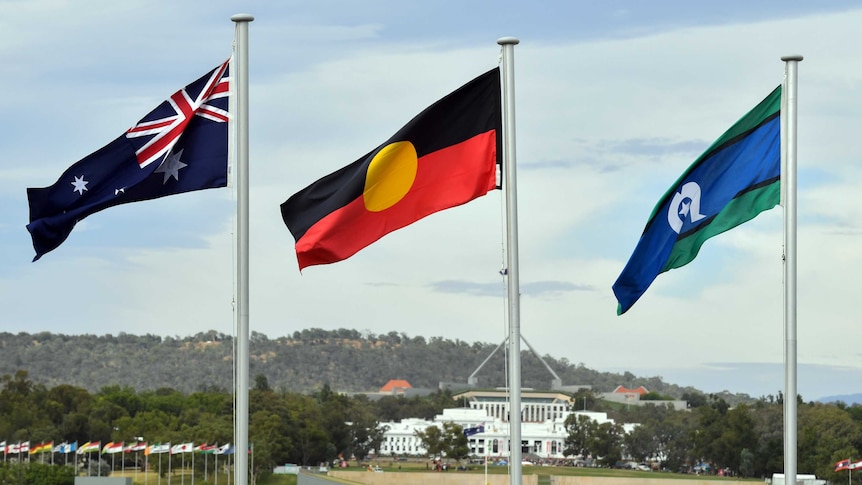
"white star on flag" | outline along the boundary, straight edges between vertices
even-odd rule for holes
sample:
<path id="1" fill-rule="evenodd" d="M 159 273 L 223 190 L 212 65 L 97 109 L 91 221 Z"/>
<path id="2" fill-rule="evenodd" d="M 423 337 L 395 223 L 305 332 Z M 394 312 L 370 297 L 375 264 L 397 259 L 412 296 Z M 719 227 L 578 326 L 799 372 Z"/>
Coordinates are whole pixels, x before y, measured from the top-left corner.
<path id="1" fill-rule="evenodd" d="M 183 151 L 182 149 L 178 152 L 169 154 L 166 158 L 155 171 L 158 173 L 164 173 L 164 177 L 163 184 L 167 182 L 170 177 L 174 177 L 178 182 L 179 178 L 178 171 L 188 165 L 180 161 Z"/>
<path id="2" fill-rule="evenodd" d="M 81 177 L 75 177 L 75 181 L 71 183 L 74 187 L 73 191 L 78 192 L 81 196 L 84 191 L 88 190 L 86 186 L 89 182 L 84 180 L 83 174 Z"/>

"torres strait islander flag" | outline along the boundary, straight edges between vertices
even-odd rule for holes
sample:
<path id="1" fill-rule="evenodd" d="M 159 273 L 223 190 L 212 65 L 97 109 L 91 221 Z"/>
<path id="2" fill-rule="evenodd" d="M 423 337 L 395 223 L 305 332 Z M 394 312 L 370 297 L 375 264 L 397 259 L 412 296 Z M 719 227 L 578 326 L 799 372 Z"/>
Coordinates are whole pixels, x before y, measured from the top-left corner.
<path id="1" fill-rule="evenodd" d="M 466 203 L 498 187 L 497 172 L 502 156 L 502 125 L 500 75 L 499 68 L 493 68 L 425 109 L 385 142 L 353 163 L 315 182 L 292 196 L 280 206 L 283 220 L 295 239 L 299 268 L 344 260 L 386 235 L 436 212 Z"/>
<path id="2" fill-rule="evenodd" d="M 28 229 L 36 253 L 34 261 L 56 248 L 66 240 L 78 222 L 95 213 L 113 206 L 197 190 L 227 186 L 228 169 L 228 140 L 229 60 L 178 91 L 113 141 L 69 167 L 54 184 L 48 187 L 27 189 L 30 212 Z"/>
<path id="3" fill-rule="evenodd" d="M 617 314 L 625 313 L 642 295 L 660 273 L 686 265 L 693 260 L 706 240 L 752 219 L 762 212 L 778 205 L 780 197 L 780 110 L 782 89 L 780 85 L 759 104 L 740 119 L 699 157 L 667 191 L 655 207 L 633 253 L 613 287 L 613 291 L 618 301 Z"/>

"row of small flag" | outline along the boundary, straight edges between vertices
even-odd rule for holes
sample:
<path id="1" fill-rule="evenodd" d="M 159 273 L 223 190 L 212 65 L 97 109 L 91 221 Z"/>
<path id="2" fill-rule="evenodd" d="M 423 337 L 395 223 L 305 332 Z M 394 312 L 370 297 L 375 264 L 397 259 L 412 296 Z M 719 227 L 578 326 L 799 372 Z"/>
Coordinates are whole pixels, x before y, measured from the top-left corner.
<path id="1" fill-rule="evenodd" d="M 173 454 L 186 453 L 195 453 L 228 455 L 234 453 L 234 447 L 229 443 L 221 446 L 204 444 L 196 446 L 191 442 L 174 445 L 170 443 L 157 443 L 149 446 L 146 442 L 138 442 L 126 444 L 122 442 L 109 442 L 102 446 L 100 441 L 83 443 L 80 447 L 76 443 L 63 443 L 54 445 L 53 441 L 45 442 L 31 446 L 29 441 L 8 444 L 2 440 L 0 447 L 6 455 L 13 454 L 27 454 L 32 455 L 44 453 L 59 453 L 64 454 L 73 453 L 82 454 L 95 452 L 105 454 L 140 452 L 144 451 L 145 455 L 167 453 Z"/>
<path id="2" fill-rule="evenodd" d="M 851 460 L 849 459 L 839 461 L 835 465 L 835 471 L 849 470 L 862 469 L 862 460 L 855 462 L 851 462 Z"/>

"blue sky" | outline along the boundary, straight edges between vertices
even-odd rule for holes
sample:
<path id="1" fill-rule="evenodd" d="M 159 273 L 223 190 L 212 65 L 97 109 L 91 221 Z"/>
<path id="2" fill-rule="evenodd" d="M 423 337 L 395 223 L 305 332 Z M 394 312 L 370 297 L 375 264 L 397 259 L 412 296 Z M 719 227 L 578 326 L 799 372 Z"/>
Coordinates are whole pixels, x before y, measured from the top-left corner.
<path id="1" fill-rule="evenodd" d="M 247 12 L 256 16 L 250 27 L 251 122 L 251 329 L 275 338 L 306 328 L 354 328 L 374 335 L 391 331 L 499 344 L 506 332 L 502 280 L 502 193 L 496 192 L 393 233 L 344 262 L 298 271 L 291 236 L 281 221 L 278 205 L 295 192 L 377 146 L 425 107 L 498 62 L 498 37 L 515 36 L 522 40 L 515 50 L 522 333 L 539 352 L 602 371 L 627 371 L 709 391 L 775 394 L 783 388 L 781 208 L 707 242 L 695 262 L 661 276 L 629 313 L 617 318 L 611 286 L 627 260 L 656 201 L 705 148 L 783 80 L 782 55 L 801 53 L 799 101 L 799 392 L 807 399 L 859 391 L 862 366 L 854 343 L 862 337 L 852 305 L 860 284 L 862 231 L 851 209 L 858 203 L 859 155 L 853 142 L 862 130 L 858 99 L 862 99 L 861 8 L 854 2 L 566 2 L 224 1 L 192 2 L 92 0 L 86 10 L 68 0 L 0 0 L 0 57 L 4 66 L 0 104 L 0 292 L 6 300 L 3 331 L 188 335 L 212 329 L 232 334 L 234 196 L 230 189 L 211 190 L 112 208 L 83 220 L 61 247 L 32 264 L 25 188 L 51 185 L 66 167 L 117 137 L 165 98 L 230 56 L 234 13 Z"/>

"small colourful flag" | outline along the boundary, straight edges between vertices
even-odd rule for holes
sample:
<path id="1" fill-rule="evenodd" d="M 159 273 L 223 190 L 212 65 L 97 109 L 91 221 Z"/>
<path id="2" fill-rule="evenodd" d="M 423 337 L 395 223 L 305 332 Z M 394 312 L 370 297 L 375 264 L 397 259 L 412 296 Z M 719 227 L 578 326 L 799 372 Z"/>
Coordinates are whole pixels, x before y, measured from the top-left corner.
<path id="1" fill-rule="evenodd" d="M 86 442 L 77 450 L 77 454 L 81 454 L 95 452 L 100 452 L 101 444 L 100 440 L 95 442 Z"/>
<path id="2" fill-rule="evenodd" d="M 178 444 L 173 446 L 170 451 L 171 454 L 186 453 L 193 451 L 193 443 L 189 442 L 189 443 Z"/>
<path id="3" fill-rule="evenodd" d="M 124 447 L 123 442 L 108 442 L 102 449 L 102 454 L 110 454 L 121 453 Z"/>
<path id="4" fill-rule="evenodd" d="M 160 443 L 157 443 L 153 445 L 148 446 L 145 451 L 145 455 L 153 454 L 157 454 L 166 453 L 170 452 L 171 446 L 170 442 L 164 444 Z"/>

